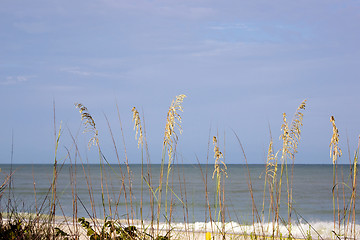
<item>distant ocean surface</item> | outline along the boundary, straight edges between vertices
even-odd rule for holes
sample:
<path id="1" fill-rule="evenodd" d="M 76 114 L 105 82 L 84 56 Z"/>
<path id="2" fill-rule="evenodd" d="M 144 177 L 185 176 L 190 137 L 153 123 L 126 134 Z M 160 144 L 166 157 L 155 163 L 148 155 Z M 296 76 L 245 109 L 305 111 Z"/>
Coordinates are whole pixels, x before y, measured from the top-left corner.
<path id="1" fill-rule="evenodd" d="M 292 216 L 294 220 L 303 218 L 310 222 L 333 222 L 332 194 L 333 165 L 295 165 L 293 180 L 293 206 L 295 210 Z M 212 177 L 214 165 L 172 165 L 173 172 L 170 182 L 173 191 L 178 197 L 173 196 L 173 222 L 184 222 L 184 211 L 180 199 L 184 202 L 186 191 L 187 215 L 190 222 L 209 222 L 208 206 L 206 202 L 204 178 L 206 179 L 210 202 L 214 204 L 215 194 L 215 181 Z M 34 211 L 40 207 L 46 196 L 51 197 L 51 190 L 49 194 L 53 173 L 53 165 L 49 164 L 27 165 L 20 164 L 11 166 L 7 164 L 0 164 L 1 171 L 0 176 L 1 182 L 11 169 L 14 171 L 11 187 L 12 201 L 16 201 L 17 211 Z M 225 180 L 225 188 L 227 212 L 227 221 L 234 221 L 242 223 L 252 223 L 252 203 L 248 185 L 248 173 L 245 165 L 228 165 L 227 171 L 228 176 Z M 57 208 L 57 215 L 73 216 L 72 194 L 75 166 L 66 165 L 60 166 L 58 168 L 57 194 L 61 208 Z M 105 166 L 107 173 L 107 186 L 109 190 L 113 212 L 121 189 L 120 203 L 118 209 L 118 216 L 125 218 L 126 212 L 124 193 L 121 185 L 119 165 Z M 78 216 L 88 217 L 87 211 L 91 212 L 89 192 L 82 166 L 76 164 L 76 182 L 77 194 L 83 205 L 78 202 Z M 249 165 L 255 201 L 259 214 L 261 214 L 263 200 L 265 165 Z M 140 219 L 141 179 L 141 165 L 129 164 L 131 175 L 131 185 L 133 196 L 132 202 L 135 218 Z M 85 165 L 85 170 L 90 178 L 98 217 L 103 216 L 101 204 L 101 184 L 100 165 L 90 165 Z M 143 219 L 151 219 L 151 212 L 148 183 L 143 182 Z M 151 163 L 151 184 L 155 192 L 159 183 L 160 165 Z M 350 165 L 338 165 L 338 171 L 343 173 L 344 182 L 348 183 Z M 287 220 L 286 192 L 284 190 L 281 215 Z M 3 211 L 7 203 L 8 189 L 6 189 L 1 200 L 1 211 Z M 129 182 L 127 174 L 125 178 L 128 207 L 130 212 L 129 187 Z M 360 218 L 360 201 L 358 196 L 357 201 L 358 209 L 356 213 L 358 223 Z M 148 182 L 147 170 L 148 166 L 144 166 L 144 175 Z M 122 173 L 127 173 L 126 165 L 121 165 Z M 167 166 L 165 164 L 164 175 L 164 182 L 166 178 Z M 269 203 L 267 194 L 265 206 L 268 207 Z M 345 196 L 351 190 L 345 188 Z M 286 182 L 283 182 L 284 189 L 286 189 Z M 165 196 L 165 185 L 162 192 Z M 343 205 L 342 197 L 339 202 Z M 340 196 L 343 194 L 341 187 Z M 169 189 L 168 196 L 172 193 Z M 269 212 L 267 207 L 264 212 Z M 356 190 L 360 194 L 360 189 Z"/>

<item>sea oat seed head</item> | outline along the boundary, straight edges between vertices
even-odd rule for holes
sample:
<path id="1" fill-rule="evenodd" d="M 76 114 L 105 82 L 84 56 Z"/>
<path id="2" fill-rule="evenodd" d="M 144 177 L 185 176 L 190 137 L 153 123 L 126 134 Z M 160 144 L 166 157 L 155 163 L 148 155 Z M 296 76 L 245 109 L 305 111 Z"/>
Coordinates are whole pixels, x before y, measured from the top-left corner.
<path id="1" fill-rule="evenodd" d="M 177 126 L 179 133 L 182 134 L 182 129 L 181 125 L 182 119 L 179 113 L 178 114 L 179 111 L 183 112 L 183 108 L 181 104 L 186 96 L 182 94 L 177 96 L 176 96 L 174 100 L 172 102 L 167 114 L 167 119 L 165 129 L 164 137 L 164 141 L 163 143 L 168 149 L 169 162 L 171 162 L 172 158 L 173 149 L 173 145 L 178 139 L 178 137 L 175 131 L 175 127 Z"/>
<path id="2" fill-rule="evenodd" d="M 137 111 L 135 107 L 132 108 L 133 116 L 134 126 L 134 130 L 136 130 L 135 137 L 136 140 L 137 138 L 138 133 L 139 133 L 138 144 L 138 148 L 143 145 L 143 134 L 142 130 L 141 121 L 139 116 L 139 112 Z"/>
<path id="3" fill-rule="evenodd" d="M 297 111 L 301 109 L 305 110 L 307 99 L 303 100 L 303 101 L 298 108 Z"/>
<path id="4" fill-rule="evenodd" d="M 267 157 L 267 164 L 266 169 L 267 175 L 271 177 L 272 178 L 272 182 L 274 182 L 275 179 L 277 174 L 277 155 L 278 154 L 274 155 L 273 146 L 273 141 L 271 138 L 269 145 Z"/>
<path id="5" fill-rule="evenodd" d="M 220 152 L 218 145 L 217 139 L 214 135 L 213 139 L 214 149 L 214 157 L 215 159 L 214 170 L 212 178 L 214 178 L 215 172 L 218 178 L 219 176 L 220 178 L 220 172 L 223 172 L 227 178 L 227 174 L 226 172 L 227 168 L 226 164 L 218 159 L 223 158 L 223 156 L 222 152 Z M 220 166 L 219 162 L 223 164 L 223 168 L 221 169 L 220 170 Z"/>
<path id="6" fill-rule="evenodd" d="M 337 160 L 337 158 L 341 156 L 342 154 L 342 152 L 339 146 L 338 147 L 339 139 L 339 132 L 336 126 L 334 117 L 332 115 L 330 118 L 330 122 L 332 123 L 333 129 L 333 133 L 330 144 L 330 158 L 332 158 L 333 162 L 333 164 L 335 164 Z"/>
<path id="7" fill-rule="evenodd" d="M 83 122 L 83 123 L 85 127 L 84 133 L 88 132 L 92 132 L 94 134 L 92 138 L 89 140 L 88 147 L 90 150 L 91 145 L 98 145 L 98 131 L 96 128 L 95 122 L 91 115 L 88 113 L 88 109 L 83 105 L 80 103 L 75 103 L 75 107 L 78 108 L 81 115 L 81 120 L 84 121 L 84 119 L 87 121 Z"/>
<path id="8" fill-rule="evenodd" d="M 283 133 L 280 137 L 283 141 L 283 147 L 282 151 L 283 155 L 282 158 L 284 159 L 288 156 L 292 159 L 294 160 L 295 154 L 296 152 L 297 154 L 297 149 L 301 136 L 301 127 L 303 126 L 302 122 L 304 113 L 303 115 L 302 111 L 305 110 L 307 100 L 305 99 L 300 105 L 297 109 L 297 110 L 291 123 L 291 128 L 289 128 L 289 125 L 286 118 L 286 114 L 284 112 L 283 115 L 283 123 L 280 129 L 284 132 Z"/>

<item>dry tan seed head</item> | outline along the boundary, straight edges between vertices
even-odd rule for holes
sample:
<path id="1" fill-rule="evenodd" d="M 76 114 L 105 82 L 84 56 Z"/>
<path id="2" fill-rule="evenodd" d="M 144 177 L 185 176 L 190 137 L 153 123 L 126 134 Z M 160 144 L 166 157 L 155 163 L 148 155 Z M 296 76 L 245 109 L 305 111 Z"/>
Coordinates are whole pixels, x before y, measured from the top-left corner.
<path id="1" fill-rule="evenodd" d="M 274 155 L 273 146 L 273 141 L 271 138 L 268 150 L 267 159 L 267 163 L 266 170 L 267 176 L 268 176 L 273 180 L 272 182 L 276 179 L 277 171 L 277 155 L 278 154 Z"/>
<path id="2" fill-rule="evenodd" d="M 307 99 L 303 100 L 303 101 L 300 105 L 297 110 L 298 111 L 301 109 L 305 110 Z"/>
<path id="3" fill-rule="evenodd" d="M 287 155 L 288 156 L 292 159 L 294 159 L 295 155 L 296 152 L 297 154 L 297 148 L 300 141 L 301 135 L 301 128 L 303 125 L 302 123 L 303 119 L 303 115 L 302 111 L 305 110 L 307 100 L 305 99 L 300 105 L 297 109 L 297 110 L 291 123 L 290 128 L 286 118 L 286 115 L 287 114 L 283 113 L 283 123 L 280 129 L 284 132 L 283 133 L 280 137 L 283 141 L 283 148 L 282 150 L 283 156 L 281 157 L 286 158 Z"/>
<path id="4" fill-rule="evenodd" d="M 83 123 L 85 127 L 84 133 L 90 132 L 94 134 L 92 138 L 89 140 L 88 147 L 90 150 L 91 145 L 97 145 L 98 143 L 98 131 L 96 128 L 95 122 L 91 115 L 88 113 L 88 109 L 83 105 L 80 103 L 75 103 L 75 107 L 78 108 L 81 115 L 81 119 L 82 121 L 86 120 Z"/>
<path id="5" fill-rule="evenodd" d="M 226 164 L 222 161 L 219 159 L 224 157 L 223 156 L 222 152 L 220 152 L 218 145 L 217 139 L 214 135 L 213 139 L 214 149 L 214 157 L 215 159 L 214 170 L 212 178 L 214 178 L 216 172 L 217 177 L 220 177 L 220 172 L 223 172 L 227 178 L 227 174 L 226 172 L 227 168 Z M 224 168 L 220 168 L 220 163 L 222 163 L 223 167 Z"/>
<path id="6" fill-rule="evenodd" d="M 332 158 L 333 162 L 333 164 L 335 164 L 337 160 L 337 158 L 341 156 L 342 154 L 342 152 L 339 146 L 338 147 L 339 139 L 339 135 L 338 130 L 335 124 L 335 120 L 333 116 L 330 117 L 330 122 L 332 123 L 333 129 L 333 133 L 330 144 L 330 158 Z"/>
<path id="7" fill-rule="evenodd" d="M 280 140 L 281 138 L 283 142 L 283 146 L 282 150 L 283 154 L 283 157 L 289 153 L 289 138 L 290 140 L 289 133 L 289 129 L 286 117 L 286 113 L 283 113 L 283 123 L 281 127 L 282 132 L 283 132 L 281 136 L 280 135 Z"/>
<path id="8" fill-rule="evenodd" d="M 132 108 L 133 116 L 134 126 L 134 130 L 136 130 L 135 137 L 135 139 L 138 139 L 138 148 L 143 145 L 143 133 L 139 113 L 136 109 L 135 107 Z M 138 132 L 139 134 L 139 138 L 137 138 Z"/>
<path id="9" fill-rule="evenodd" d="M 177 112 L 183 112 L 183 108 L 181 104 L 186 96 L 182 94 L 175 97 L 175 98 L 172 102 L 167 114 L 167 120 L 165 128 L 164 139 L 164 146 L 166 146 L 168 151 L 169 161 L 170 163 L 172 159 L 172 157 L 174 141 L 176 142 L 178 138 L 176 133 L 175 130 L 176 125 L 178 129 L 180 134 L 182 133 L 181 123 L 182 119 L 180 114 Z"/>

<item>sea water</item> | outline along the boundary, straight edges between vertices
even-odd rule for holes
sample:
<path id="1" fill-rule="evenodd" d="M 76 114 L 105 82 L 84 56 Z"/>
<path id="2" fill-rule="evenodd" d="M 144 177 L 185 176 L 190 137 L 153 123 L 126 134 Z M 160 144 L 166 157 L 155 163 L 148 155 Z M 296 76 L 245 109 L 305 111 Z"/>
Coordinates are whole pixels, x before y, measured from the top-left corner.
<path id="1" fill-rule="evenodd" d="M 118 218 L 128 218 L 138 219 L 151 220 L 153 215 L 156 220 L 159 192 L 159 184 L 161 165 L 155 164 L 141 166 L 136 164 L 126 165 L 65 165 L 57 165 L 56 195 L 58 199 L 56 213 L 58 215 L 73 216 L 75 209 L 73 203 L 77 199 L 76 216 L 93 217 L 111 216 Z M 213 180 L 214 165 L 205 165 L 175 164 L 171 166 L 167 190 L 167 201 L 165 201 L 166 189 L 166 182 L 168 167 L 164 165 L 163 171 L 162 204 L 160 214 L 160 220 L 165 221 L 171 210 L 172 223 L 181 223 L 186 222 L 201 225 L 210 222 L 210 212 L 212 221 L 221 220 L 218 218 L 219 208 L 217 203 L 216 176 Z M 292 166 L 288 165 L 287 174 L 283 173 L 282 190 L 282 195 L 280 215 L 283 219 L 288 220 L 287 193 L 287 185 L 292 183 L 292 195 L 293 199 L 291 217 L 292 221 L 296 223 L 327 224 L 332 227 L 333 217 L 333 165 L 302 165 L 296 164 L 292 173 Z M 265 183 L 265 165 L 233 165 L 229 164 L 226 171 L 228 175 L 221 178 L 221 184 L 224 190 L 225 221 L 244 225 L 253 223 L 254 217 L 258 216 L 264 224 L 271 222 L 269 218 L 269 182 Z M 52 192 L 50 187 L 53 180 L 54 166 L 50 164 L 24 165 L 13 165 L 1 164 L 0 180 L 3 181 L 7 174 L 13 172 L 10 188 L 3 190 L 3 195 L 1 199 L 1 211 L 5 211 L 9 198 L 18 211 L 36 212 L 40 210 L 47 212 Z M 351 189 L 349 189 L 351 165 L 338 165 L 338 191 L 341 214 L 348 209 Z M 358 224 L 360 217 L 360 200 L 357 196 L 356 204 L 359 208 L 356 212 Z M 165 204 L 169 207 L 166 213 Z M 279 165 L 278 174 L 281 174 Z"/>

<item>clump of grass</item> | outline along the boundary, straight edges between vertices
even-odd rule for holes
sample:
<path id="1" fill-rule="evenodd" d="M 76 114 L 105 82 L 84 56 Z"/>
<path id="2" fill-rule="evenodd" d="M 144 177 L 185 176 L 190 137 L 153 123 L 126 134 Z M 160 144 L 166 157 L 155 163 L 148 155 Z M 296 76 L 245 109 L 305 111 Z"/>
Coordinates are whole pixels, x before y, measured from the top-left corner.
<path id="1" fill-rule="evenodd" d="M 219 207 L 219 212 L 218 216 L 219 216 L 224 212 L 222 208 L 222 202 L 223 198 L 221 196 L 222 193 L 221 188 L 221 177 L 222 175 L 226 177 L 228 176 L 226 172 L 227 168 L 226 163 L 225 165 L 224 161 L 220 160 L 223 156 L 222 152 L 219 149 L 217 138 L 213 135 L 214 153 L 215 162 L 214 165 L 214 170 L 212 178 L 214 179 L 214 178 L 216 174 L 216 201 L 215 206 L 216 210 L 218 205 Z M 221 163 L 223 167 L 219 167 Z M 218 218 L 219 221 L 219 217 Z"/>
<path id="2" fill-rule="evenodd" d="M 163 176 L 163 172 L 165 160 L 165 152 L 167 152 L 168 158 L 167 169 L 165 197 L 165 215 L 168 221 L 171 222 L 171 208 L 168 216 L 168 205 L 167 203 L 168 201 L 169 178 L 171 169 L 171 165 L 173 161 L 174 150 L 175 150 L 178 138 L 178 134 L 175 131 L 177 127 L 180 135 L 182 133 L 182 129 L 181 124 L 182 120 L 181 116 L 179 112 L 183 112 L 182 104 L 184 99 L 187 96 L 182 94 L 175 97 L 170 106 L 167 114 L 167 118 L 165 128 L 163 146 L 163 154 L 161 162 L 161 168 L 158 191 L 158 202 L 157 221 L 159 225 L 159 221 L 162 196 Z"/>
<path id="3" fill-rule="evenodd" d="M 279 138 L 282 142 L 282 148 L 275 153 L 273 140 L 270 131 L 270 142 L 268 148 L 265 172 L 265 177 L 262 210 L 262 221 L 264 221 L 265 201 L 267 195 L 266 192 L 266 188 L 268 188 L 269 200 L 268 220 L 272 222 L 272 237 L 278 237 L 280 233 L 279 227 L 282 222 L 284 222 L 280 215 L 282 189 L 283 187 L 283 181 L 285 181 L 287 194 L 287 205 L 288 215 L 287 222 L 289 234 L 289 238 L 291 235 L 291 223 L 293 207 L 293 176 L 294 172 L 295 156 L 301 137 L 301 128 L 303 125 L 303 112 L 306 108 L 306 98 L 298 107 L 290 124 L 288 121 L 286 113 L 283 113 L 283 122 L 281 126 L 282 133 Z M 291 160 L 291 172 L 289 173 L 288 165 Z M 279 153 L 280 155 L 280 169 L 279 166 Z"/>
<path id="4" fill-rule="evenodd" d="M 50 215 L 30 214 L 26 214 L 17 212 L 16 209 L 9 209 L 10 213 L 4 215 L 0 213 L 0 240 L 7 240 L 28 239 L 37 240 L 48 239 L 52 239 L 56 240 L 65 238 L 56 235 L 53 223 L 48 219 L 51 219 Z"/>
<path id="5" fill-rule="evenodd" d="M 265 203 L 266 197 L 266 189 L 268 186 L 269 198 L 268 222 L 272 222 L 273 228 L 272 226 L 273 231 L 275 230 L 275 225 L 277 220 L 276 216 L 278 215 L 276 207 L 276 201 L 277 195 L 276 197 L 277 189 L 277 177 L 278 171 L 277 154 L 278 153 L 274 154 L 273 144 L 273 140 L 271 137 L 268 149 L 266 166 L 265 173 L 264 191 L 263 196 L 263 205 L 262 212 L 263 216 L 262 217 L 264 222 Z M 274 232 L 272 234 L 274 236 Z"/>
<path id="6" fill-rule="evenodd" d="M 173 189 L 173 182 L 169 184 L 171 180 L 172 167 L 177 157 L 176 150 L 178 135 L 182 133 L 181 120 L 182 105 L 185 95 L 179 95 L 172 101 L 167 114 L 164 137 L 159 184 L 155 191 L 151 185 L 152 177 L 148 167 L 147 179 L 143 171 L 143 149 L 147 149 L 145 131 L 145 123 L 136 108 L 132 107 L 132 116 L 138 148 L 141 148 L 141 194 L 140 205 L 141 227 L 136 227 L 129 223 L 129 215 L 134 215 L 132 197 L 132 183 L 133 179 L 128 162 L 125 145 L 125 159 L 129 180 L 125 187 L 124 175 L 120 173 L 120 184 L 116 183 L 115 187 L 119 186 L 115 213 L 110 208 L 115 204 L 110 201 L 108 185 L 114 188 L 110 175 L 104 170 L 104 160 L 114 172 L 114 170 L 106 159 L 100 147 L 99 134 L 92 116 L 83 104 L 75 104 L 81 115 L 81 119 L 85 128 L 84 132 L 92 134 L 87 147 L 96 146 L 99 154 L 101 177 L 101 198 L 104 215 L 104 222 L 99 221 L 96 218 L 94 198 L 90 178 L 90 173 L 85 174 L 85 167 L 83 166 L 86 181 L 88 185 L 93 214 L 87 212 L 91 219 L 75 218 L 90 239 L 144 239 L 167 240 L 171 238 L 171 223 L 172 219 L 173 196 L 179 199 L 184 209 L 184 221 L 188 220 L 188 207 L 187 203 L 185 177 L 182 182 L 179 172 L 179 179 L 181 198 L 177 196 Z M 297 109 L 291 123 L 287 119 L 287 115 L 283 113 L 282 133 L 280 137 L 282 144 L 282 148 L 276 152 L 274 148 L 274 143 L 271 136 L 267 154 L 262 212 L 262 221 L 257 212 L 248 165 L 244 150 L 239 139 L 238 140 L 243 151 L 248 172 L 248 184 L 252 202 L 253 230 L 249 235 L 232 235 L 225 231 L 226 217 L 232 220 L 229 212 L 226 216 L 225 194 L 225 180 L 228 176 L 225 161 L 225 153 L 221 152 L 217 136 L 212 138 L 215 163 L 212 177 L 215 181 L 215 219 L 223 225 L 215 226 L 218 233 L 204 233 L 206 240 L 218 238 L 220 233 L 222 239 L 234 238 L 249 239 L 293 239 L 291 222 L 293 209 L 293 173 L 295 157 L 301 137 L 301 131 L 306 101 L 305 99 Z M 62 210 L 57 194 L 56 181 L 59 171 L 57 157 L 60 136 L 62 132 L 60 127 L 59 132 L 55 131 L 55 159 L 53 175 L 48 194 L 51 202 L 48 216 L 41 219 L 38 213 L 32 217 L 24 217 L 14 214 L 5 221 L 0 212 L 0 239 L 79 239 L 79 233 L 76 225 L 69 235 L 68 230 L 55 224 L 55 208 Z M 340 222 L 340 213 L 338 207 L 338 221 L 335 216 L 336 209 L 335 198 L 339 196 L 337 188 L 340 183 L 337 176 L 337 161 L 341 154 L 341 150 L 339 146 L 339 132 L 336 127 L 334 117 L 330 117 L 333 128 L 333 134 L 330 145 L 330 156 L 333 162 L 334 170 L 333 184 L 334 230 L 335 235 L 347 237 L 347 231 L 356 239 L 356 212 L 356 194 L 358 156 L 360 141 L 351 166 L 350 179 L 348 185 L 343 181 L 343 186 L 348 186 L 352 193 L 346 206 L 344 196 L 344 216 L 342 220 L 344 224 L 344 233 L 340 232 L 340 226 L 336 230 L 336 221 Z M 143 222 L 143 179 L 148 184 L 151 212 L 151 226 L 145 226 Z M 287 221 L 280 216 L 281 193 L 286 184 L 288 217 Z M 117 209 L 123 207 L 120 197 L 123 193 L 125 202 L 127 225 L 122 225 L 119 221 L 115 220 Z M 271 236 L 266 236 L 263 227 L 265 220 L 266 199 L 269 199 L 269 210 L 268 221 L 272 223 L 273 231 Z M 159 221 L 161 214 L 165 217 L 170 229 L 164 236 L 160 236 Z M 78 197 L 76 191 L 76 160 L 75 162 L 75 171 L 71 173 L 71 188 L 73 192 L 73 201 L 77 201 Z M 202 173 L 205 186 L 206 200 L 212 224 L 211 210 L 207 187 L 207 180 Z M 153 230 L 154 209 L 157 203 L 157 237 Z M 109 121 L 108 123 L 121 171 L 120 160 L 110 126 Z M 162 190 L 165 183 L 166 189 L 164 210 L 162 204 Z M 168 158 L 166 182 L 164 183 L 164 168 L 166 158 Z M 284 224 L 289 233 L 280 233 L 279 224 Z M 0 199 L 6 187 L 8 179 L 0 187 Z M 304 238 L 311 239 L 310 226 L 308 232 L 303 231 Z M 75 158 L 80 154 L 77 148 L 76 140 L 73 138 L 75 149 Z M 171 191 L 171 197 L 170 208 L 168 205 L 168 191 Z M 73 203 L 74 217 L 77 213 L 77 204 Z M 127 202 L 127 191 L 130 191 L 130 202 Z M 105 187 L 109 202 L 105 203 Z M 69 149 L 67 156 L 72 164 Z M 288 166 L 291 160 L 292 165 L 290 173 Z M 79 198 L 79 200 L 86 211 L 86 207 Z M 131 214 L 127 209 L 130 203 Z M 105 208 L 106 203 L 108 208 L 108 215 Z M 257 232 L 260 226 L 262 233 Z M 255 218 L 259 224 L 255 226 Z M 209 137 L 209 151 L 211 138 Z M 185 191 L 185 198 L 181 192 Z"/>
<path id="7" fill-rule="evenodd" d="M 143 155 L 144 135 L 140 117 L 139 113 L 135 107 L 133 107 L 132 110 L 133 113 L 134 129 L 136 131 L 135 135 L 135 139 L 139 140 L 138 141 L 138 148 L 141 147 L 141 188 L 140 207 L 140 216 L 142 224 L 143 222 L 143 193 L 144 173 L 144 164 Z"/>
<path id="8" fill-rule="evenodd" d="M 110 220 L 105 219 L 104 223 L 99 231 L 98 231 L 92 227 L 89 221 L 88 221 L 83 217 L 78 219 L 79 222 L 85 231 L 87 236 L 90 237 L 90 240 L 113 240 L 111 239 L 127 240 L 144 239 L 144 234 L 138 231 L 136 227 L 134 226 L 123 227 L 121 224 L 116 221 Z"/>
<path id="9" fill-rule="evenodd" d="M 99 137 L 99 133 L 96 127 L 95 121 L 94 120 L 92 116 L 84 105 L 80 103 L 75 103 L 75 107 L 79 109 L 79 113 L 81 114 L 81 121 L 83 121 L 83 126 L 84 124 L 85 129 L 82 133 L 92 133 L 93 136 L 90 139 L 88 143 L 88 148 L 90 149 L 92 145 L 97 146 L 99 157 L 100 170 L 101 178 L 100 182 L 101 186 L 101 195 L 103 211 L 103 216 L 105 219 L 107 215 L 106 211 L 104 183 L 105 181 L 107 193 L 109 209 L 108 207 L 111 216 L 112 211 L 111 210 L 111 205 L 110 201 L 109 192 L 107 186 L 106 176 L 104 170 L 104 157 L 100 147 Z"/>
<path id="10" fill-rule="evenodd" d="M 227 170 L 227 167 L 224 161 L 220 159 L 224 157 L 222 153 L 219 149 L 217 138 L 213 135 L 214 153 L 215 162 L 214 165 L 214 170 L 212 178 L 216 175 L 216 183 L 215 212 L 219 209 L 218 212 L 219 213 L 214 213 L 217 215 L 218 223 L 221 217 L 222 228 L 221 231 L 224 240 L 225 238 L 225 181 L 225 177 L 228 177 L 226 170 Z M 222 167 L 219 166 L 222 165 Z"/>
<path id="11" fill-rule="evenodd" d="M 298 145 L 300 141 L 301 137 L 301 128 L 303 125 L 302 121 L 304 115 L 302 111 L 305 110 L 307 100 L 305 99 L 299 106 L 296 111 L 293 119 L 289 128 L 285 112 L 283 115 L 283 123 L 281 129 L 283 130 L 283 134 L 279 137 L 283 140 L 282 157 L 282 161 L 280 177 L 279 184 L 279 193 L 278 204 L 281 197 L 281 189 L 282 177 L 285 169 L 286 180 L 287 186 L 288 199 L 287 203 L 288 209 L 288 224 L 291 225 L 291 219 L 293 198 L 292 194 L 293 188 L 293 174 L 295 159 L 295 155 L 297 152 Z M 289 181 L 288 165 L 287 161 L 289 158 L 292 162 L 291 173 L 290 179 Z"/>
<path id="12" fill-rule="evenodd" d="M 342 180 L 339 179 L 338 160 L 342 156 L 342 151 L 339 145 L 339 131 L 336 125 L 334 116 L 330 116 L 330 121 L 332 125 L 332 136 L 330 142 L 330 158 L 332 159 L 333 169 L 333 184 L 332 191 L 333 213 L 334 220 L 333 231 L 334 237 L 344 237 L 345 239 L 353 237 L 355 240 L 356 236 L 356 198 L 358 197 L 356 191 L 357 186 L 358 162 L 358 158 L 360 143 L 360 135 L 357 148 L 355 152 L 353 160 L 350 159 L 350 169 L 348 182 L 344 181 L 343 173 L 341 168 Z M 340 200 L 339 186 L 342 186 L 343 212 L 341 211 Z M 350 189 L 350 193 L 344 190 Z M 343 223 L 343 229 L 341 226 Z"/>

